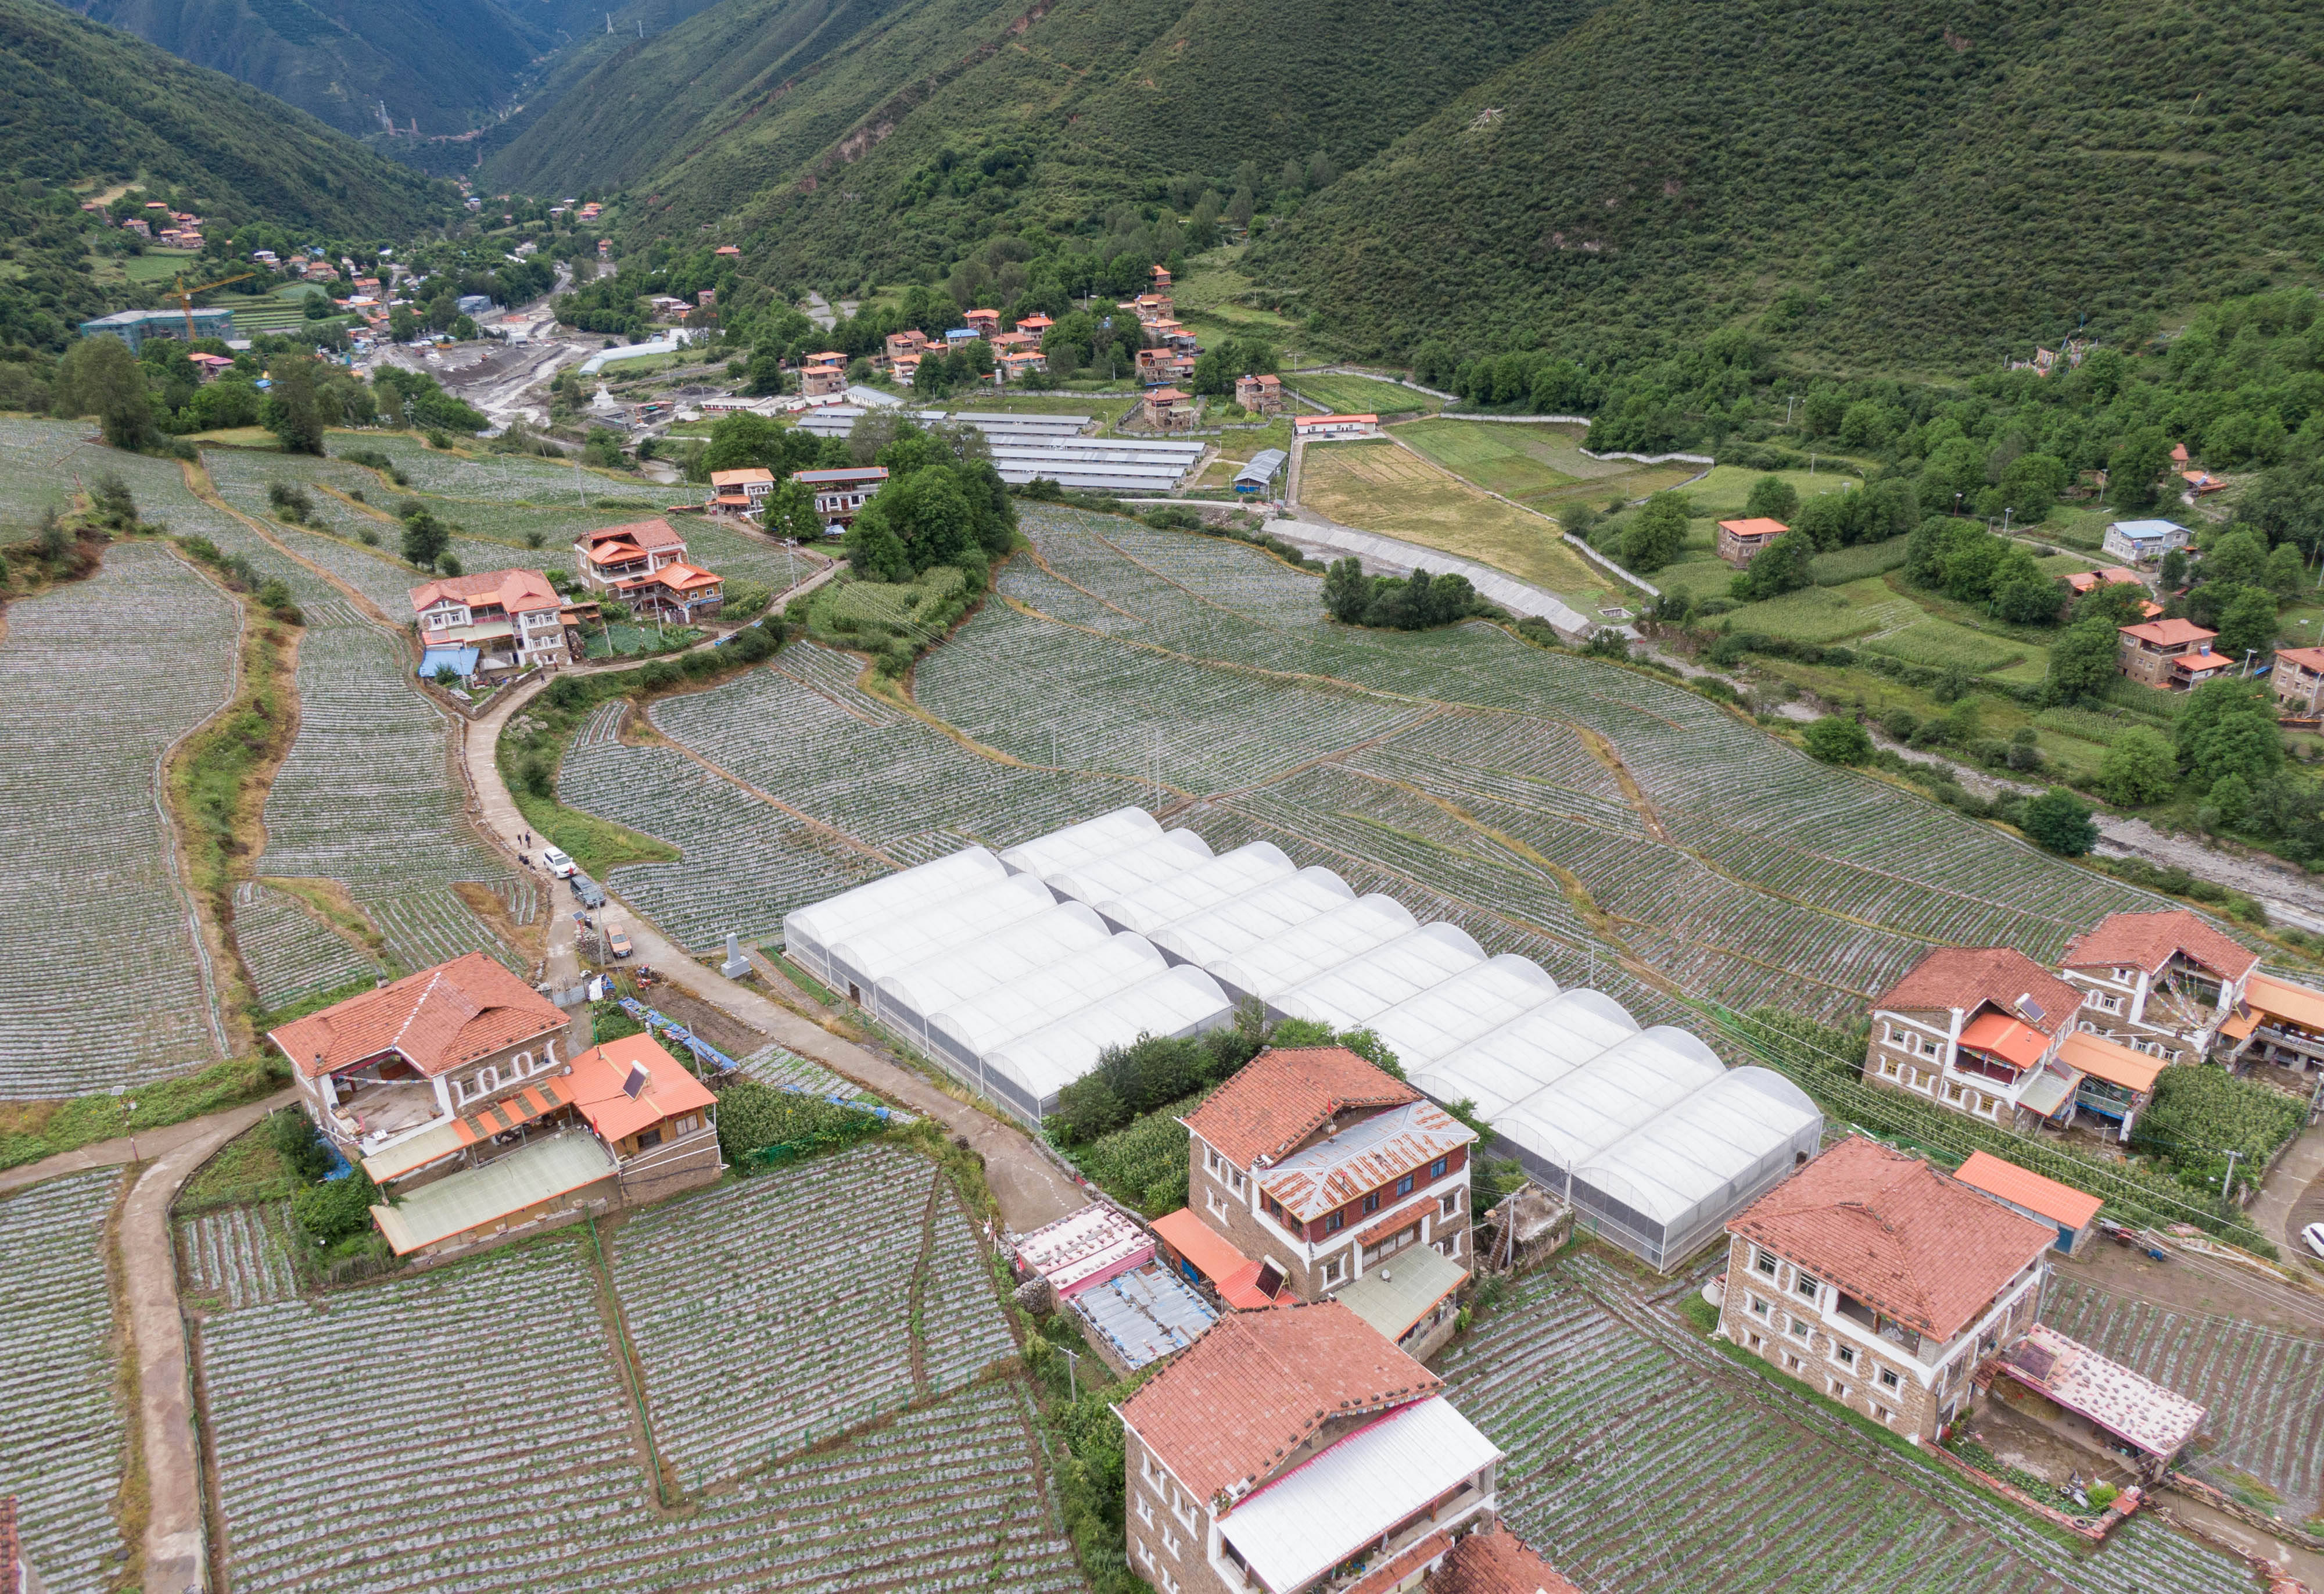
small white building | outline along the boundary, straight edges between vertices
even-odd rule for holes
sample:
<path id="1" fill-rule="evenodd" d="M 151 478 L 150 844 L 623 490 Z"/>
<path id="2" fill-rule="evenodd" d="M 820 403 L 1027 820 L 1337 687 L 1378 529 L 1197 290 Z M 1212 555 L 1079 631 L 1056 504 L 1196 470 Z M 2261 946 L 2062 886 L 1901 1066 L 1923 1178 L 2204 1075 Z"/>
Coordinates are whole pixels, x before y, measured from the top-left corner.
<path id="1" fill-rule="evenodd" d="M 2185 549 L 2191 544 L 2192 533 L 2186 528 L 2166 520 L 2151 519 L 2110 523 L 2101 542 L 2105 553 L 2124 561 L 2156 560 L 2173 549 Z"/>

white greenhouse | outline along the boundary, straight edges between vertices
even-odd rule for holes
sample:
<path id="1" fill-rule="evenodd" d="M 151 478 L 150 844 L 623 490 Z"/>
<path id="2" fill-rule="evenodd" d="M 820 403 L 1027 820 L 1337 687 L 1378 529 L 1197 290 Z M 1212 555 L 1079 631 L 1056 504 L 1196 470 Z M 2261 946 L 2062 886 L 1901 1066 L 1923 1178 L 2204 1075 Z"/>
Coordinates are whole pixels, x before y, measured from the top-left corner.
<path id="1" fill-rule="evenodd" d="M 1093 904 L 1147 885 L 1173 881 L 1213 858 L 1209 846 L 1192 830 L 1174 829 L 1156 839 L 1082 864 L 1043 873 L 1042 878 L 1059 896 Z"/>
<path id="2" fill-rule="evenodd" d="M 1000 858 L 982 847 L 973 848 L 877 880 L 785 915 L 783 931 L 786 954 L 826 985 L 837 985 L 829 959 L 829 949 L 852 931 L 896 917 L 912 914 L 979 885 L 998 882 L 1010 873 Z"/>
<path id="3" fill-rule="evenodd" d="M 1560 988 L 1554 978 L 1530 960 L 1513 954 L 1499 954 L 1374 1014 L 1369 1024 L 1397 1056 L 1408 1074 L 1415 1077 L 1440 1059 L 1557 997 Z"/>
<path id="4" fill-rule="evenodd" d="M 931 1048 L 928 1022 L 932 1015 L 1108 942 L 1112 933 L 1096 913 L 1082 904 L 1066 902 L 975 942 L 945 950 L 881 979 L 874 988 L 872 1006 L 881 1020 L 925 1052 Z"/>
<path id="5" fill-rule="evenodd" d="M 1310 867 L 1172 924 L 1152 934 L 1155 944 L 1174 960 L 1204 967 L 1243 951 L 1271 936 L 1353 902 L 1357 894 L 1333 871 Z"/>
<path id="6" fill-rule="evenodd" d="M 1157 881 L 1092 904 L 1111 927 L 1151 937 L 1171 925 L 1296 873 L 1296 865 L 1273 843 L 1250 842 L 1171 878 Z"/>
<path id="7" fill-rule="evenodd" d="M 1821 1114 L 1811 1098 L 1791 1081 L 1767 1069 L 1747 1065 L 1729 1072 L 1574 1170 L 1572 1195 L 1578 1212 L 1603 1234 L 1660 1270 L 1683 1261 L 1738 1212 L 1816 1154 L 1822 1130 Z"/>
<path id="8" fill-rule="evenodd" d="M 1035 839 L 1003 851 L 1000 859 L 1010 871 L 1045 876 L 1080 867 L 1160 839 L 1164 833 L 1157 820 L 1141 808 L 1127 807 Z"/>
<path id="9" fill-rule="evenodd" d="M 969 943 L 1053 908 L 1056 901 L 1047 886 L 1031 876 L 1013 876 L 920 908 L 854 929 L 827 948 L 828 965 L 851 1000 L 866 1003 L 879 980 L 944 950 Z"/>
<path id="10" fill-rule="evenodd" d="M 1407 908 L 1385 894 L 1371 894 L 1271 936 L 1238 953 L 1204 965 L 1237 1000 L 1253 996 L 1269 1005 L 1303 982 L 1416 931 L 1418 924 Z"/>
<path id="11" fill-rule="evenodd" d="M 1413 1083 L 1442 1102 L 1473 1101 L 1479 1112 L 1489 1119 L 1639 1031 L 1635 1020 L 1614 1000 L 1595 990 L 1572 988 L 1429 1063 L 1406 1069 Z"/>
<path id="12" fill-rule="evenodd" d="M 1515 1100 L 1491 1119 L 1495 1127 L 1536 1179 L 1562 1197 L 1570 1197 L 1571 1175 L 1576 1167 L 1725 1074 L 1724 1063 L 1697 1038 L 1672 1026 L 1656 1026 L 1628 1037 L 1529 1096 Z"/>
<path id="13" fill-rule="evenodd" d="M 1036 1121 L 1055 1109 L 1059 1091 L 1091 1071 L 1106 1048 L 1130 1044 L 1141 1036 L 1189 1036 L 1231 1024 L 1233 1006 L 1217 983 L 1200 969 L 1179 965 L 1086 1006 L 1060 1019 L 992 1049 L 983 1059 L 982 1088 Z"/>
<path id="14" fill-rule="evenodd" d="M 1453 977 L 1486 963 L 1486 955 L 1473 939 L 1459 926 L 1442 922 L 1429 924 L 1313 976 L 1276 999 L 1272 1006 L 1284 1016 L 1315 1021 L 1341 1032 L 1363 1028 L 1383 1010 L 1439 987 Z"/>
<path id="15" fill-rule="evenodd" d="M 964 1077 L 972 1077 L 980 1060 L 995 1048 L 1074 1013 L 1092 1002 L 1126 989 L 1163 971 L 1168 965 L 1157 950 L 1140 937 L 1117 933 L 1099 946 L 930 1015 L 927 1028 L 936 1060 Z"/>

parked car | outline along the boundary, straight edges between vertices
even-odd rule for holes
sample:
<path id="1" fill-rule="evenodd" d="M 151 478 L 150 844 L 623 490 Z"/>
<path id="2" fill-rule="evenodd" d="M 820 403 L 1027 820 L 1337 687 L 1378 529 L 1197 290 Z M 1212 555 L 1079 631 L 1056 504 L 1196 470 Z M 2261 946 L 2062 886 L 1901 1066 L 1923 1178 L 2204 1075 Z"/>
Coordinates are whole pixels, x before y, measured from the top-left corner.
<path id="1" fill-rule="evenodd" d="M 2324 1221 L 2307 1225 L 2302 1232 L 2303 1240 L 2310 1252 L 2320 1258 L 2324 1258 Z"/>
<path id="2" fill-rule="evenodd" d="M 633 949 L 630 940 L 623 930 L 618 926 L 608 926 L 606 932 L 606 944 L 611 956 L 616 959 L 626 959 L 632 955 Z"/>
<path id="3" fill-rule="evenodd" d="M 554 877 L 569 878 L 576 875 L 577 867 L 570 857 L 560 850 L 552 847 L 543 847 L 540 856 L 543 866 Z"/>
<path id="4" fill-rule="evenodd" d="M 595 910 L 606 905 L 607 898 L 602 888 L 587 876 L 575 870 L 568 869 L 567 874 L 576 896 L 585 908 Z"/>

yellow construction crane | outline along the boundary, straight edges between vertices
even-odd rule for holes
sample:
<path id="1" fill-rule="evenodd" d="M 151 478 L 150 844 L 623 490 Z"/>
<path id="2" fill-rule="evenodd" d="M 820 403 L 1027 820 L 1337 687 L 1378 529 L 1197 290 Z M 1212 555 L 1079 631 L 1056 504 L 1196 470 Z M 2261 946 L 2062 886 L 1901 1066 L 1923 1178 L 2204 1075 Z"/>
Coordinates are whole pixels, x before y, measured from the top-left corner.
<path id="1" fill-rule="evenodd" d="M 186 339 L 189 343 L 195 339 L 195 330 L 191 314 L 191 299 L 195 294 L 254 276 L 256 272 L 245 272 L 189 288 L 184 282 L 183 273 L 180 274 L 172 289 L 166 291 L 165 296 L 178 298 L 186 320 Z"/>

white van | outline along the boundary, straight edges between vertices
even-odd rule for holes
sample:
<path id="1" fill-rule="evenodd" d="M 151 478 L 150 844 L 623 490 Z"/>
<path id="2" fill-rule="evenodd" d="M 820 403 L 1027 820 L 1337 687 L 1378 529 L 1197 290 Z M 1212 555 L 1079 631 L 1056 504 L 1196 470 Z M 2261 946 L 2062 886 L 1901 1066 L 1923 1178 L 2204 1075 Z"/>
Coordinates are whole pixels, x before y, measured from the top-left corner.
<path id="1" fill-rule="evenodd" d="M 543 847 L 540 854 L 543 866 L 554 877 L 569 878 L 576 873 L 576 867 L 569 857 L 554 847 Z"/>

